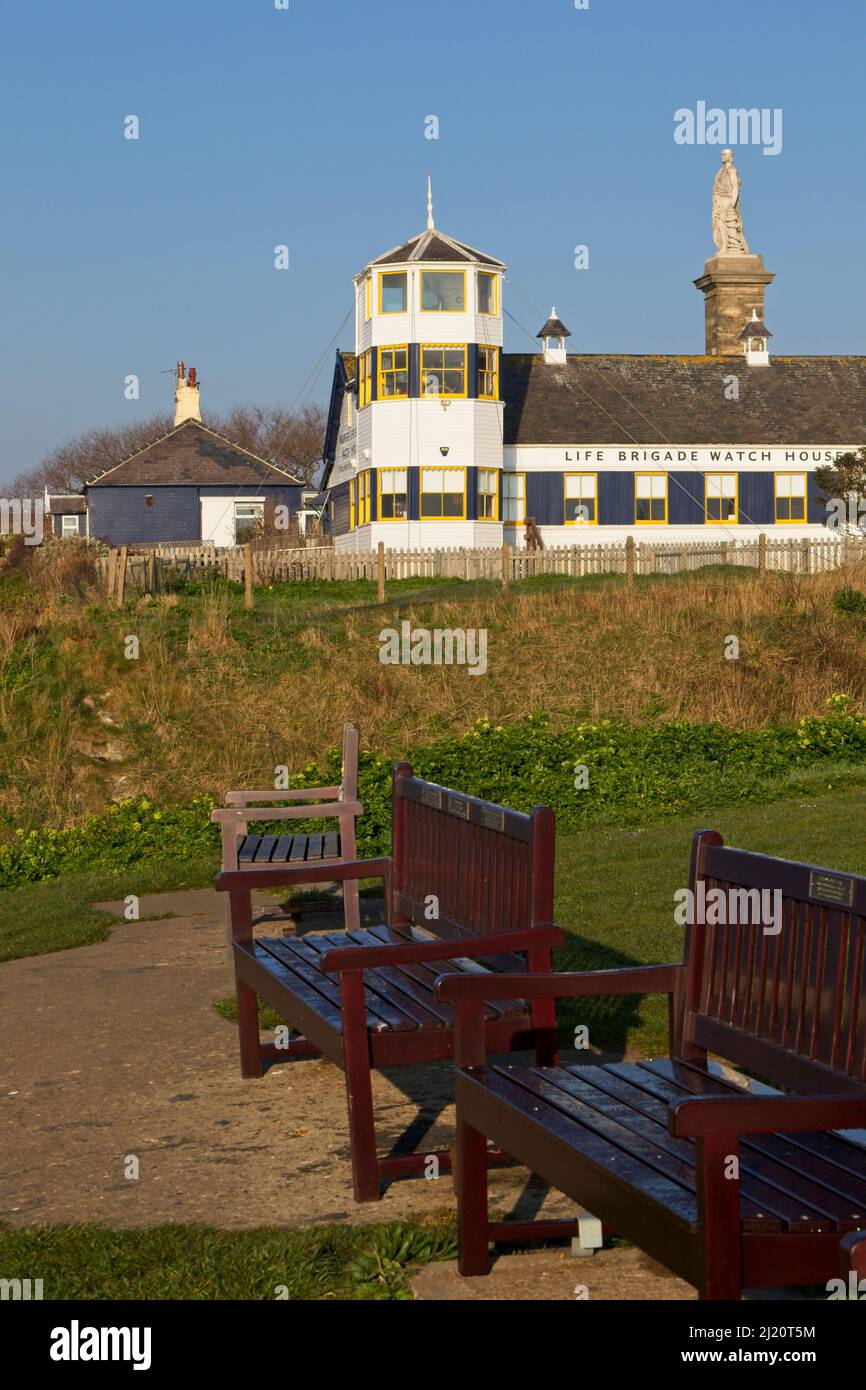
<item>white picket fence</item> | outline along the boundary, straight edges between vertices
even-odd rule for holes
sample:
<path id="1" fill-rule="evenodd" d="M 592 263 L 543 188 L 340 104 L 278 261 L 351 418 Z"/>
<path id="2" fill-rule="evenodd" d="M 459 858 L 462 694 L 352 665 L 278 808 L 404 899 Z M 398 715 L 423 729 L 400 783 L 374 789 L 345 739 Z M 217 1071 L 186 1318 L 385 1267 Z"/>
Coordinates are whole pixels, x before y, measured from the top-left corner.
<path id="1" fill-rule="evenodd" d="M 452 548 L 360 552 L 338 551 L 329 545 L 288 549 L 255 544 L 251 549 L 253 582 L 272 583 L 311 580 L 363 580 L 421 578 L 516 580 L 550 573 L 578 577 L 595 574 L 641 575 L 688 572 L 710 565 L 730 565 L 801 574 L 819 573 L 866 561 L 866 539 L 818 537 L 792 540 L 763 535 L 752 539 L 681 543 L 626 541 L 518 551 L 508 546 L 476 549 Z M 128 547 L 126 559 L 129 581 L 150 587 L 149 579 L 160 585 L 166 570 L 180 571 L 190 577 L 211 572 L 237 582 L 244 579 L 248 547 L 220 548 L 205 544 Z M 102 556 L 99 564 L 107 570 L 110 556 Z"/>

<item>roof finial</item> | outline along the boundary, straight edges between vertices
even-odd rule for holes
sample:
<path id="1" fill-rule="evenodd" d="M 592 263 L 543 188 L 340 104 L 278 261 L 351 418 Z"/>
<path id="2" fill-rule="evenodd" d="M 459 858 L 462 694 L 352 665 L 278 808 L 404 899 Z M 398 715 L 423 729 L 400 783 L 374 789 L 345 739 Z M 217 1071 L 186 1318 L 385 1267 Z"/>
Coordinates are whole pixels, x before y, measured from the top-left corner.
<path id="1" fill-rule="evenodd" d="M 427 207 L 428 214 L 427 221 L 427 229 L 431 231 L 435 229 L 433 213 L 432 180 L 430 174 L 428 174 Z"/>

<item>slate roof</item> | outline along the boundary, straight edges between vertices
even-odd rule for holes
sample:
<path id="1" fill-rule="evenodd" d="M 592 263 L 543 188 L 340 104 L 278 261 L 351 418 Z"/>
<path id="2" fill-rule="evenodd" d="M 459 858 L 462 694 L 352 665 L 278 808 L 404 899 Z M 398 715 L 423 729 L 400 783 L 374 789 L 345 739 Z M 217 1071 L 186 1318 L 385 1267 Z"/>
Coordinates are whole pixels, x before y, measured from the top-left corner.
<path id="1" fill-rule="evenodd" d="M 571 331 L 567 329 L 558 316 L 551 316 L 536 335 L 538 339 L 551 336 L 564 338 L 572 336 Z"/>
<path id="2" fill-rule="evenodd" d="M 632 355 L 570 355 L 565 365 L 546 364 L 540 354 L 503 354 L 501 380 L 504 414 L 504 444 L 725 444 L 736 445 L 866 444 L 866 357 L 771 357 L 768 367 L 749 368 L 744 357 L 636 356 Z M 739 377 L 740 400 L 725 399 L 725 377 Z"/>
<path id="3" fill-rule="evenodd" d="M 410 263 L 425 261 L 457 263 L 461 262 L 476 263 L 504 269 L 505 263 L 489 256 L 437 230 L 428 230 L 372 260 L 367 265 L 381 265 Z"/>
<path id="4" fill-rule="evenodd" d="M 162 437 L 88 482 L 86 487 L 162 485 L 236 486 L 269 483 L 273 485 L 300 484 L 300 480 L 285 470 L 260 458 L 196 421 L 187 420 Z"/>

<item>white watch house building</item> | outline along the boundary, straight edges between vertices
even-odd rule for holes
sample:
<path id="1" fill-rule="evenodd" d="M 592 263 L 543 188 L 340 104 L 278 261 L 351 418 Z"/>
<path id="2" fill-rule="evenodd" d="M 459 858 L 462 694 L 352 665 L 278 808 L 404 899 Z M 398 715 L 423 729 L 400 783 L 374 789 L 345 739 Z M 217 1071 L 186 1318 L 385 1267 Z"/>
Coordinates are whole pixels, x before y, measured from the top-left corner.
<path id="1" fill-rule="evenodd" d="M 502 354 L 505 263 L 435 229 L 429 192 L 427 231 L 368 262 L 355 279 L 355 351 L 338 352 L 326 431 L 322 487 L 328 524 L 338 549 L 477 547 L 525 544 L 525 522 L 533 517 L 545 546 L 621 540 L 630 535 L 650 542 L 698 541 L 722 534 L 744 540 L 769 530 L 793 538 L 825 534 L 826 507 L 815 482 L 815 469 L 866 443 L 866 356 L 775 356 L 764 320 L 764 290 L 773 278 L 758 255 L 712 257 L 696 285 L 706 299 L 706 352 L 700 356 L 568 353 L 570 333 L 554 309 L 539 332 L 540 352 Z"/>

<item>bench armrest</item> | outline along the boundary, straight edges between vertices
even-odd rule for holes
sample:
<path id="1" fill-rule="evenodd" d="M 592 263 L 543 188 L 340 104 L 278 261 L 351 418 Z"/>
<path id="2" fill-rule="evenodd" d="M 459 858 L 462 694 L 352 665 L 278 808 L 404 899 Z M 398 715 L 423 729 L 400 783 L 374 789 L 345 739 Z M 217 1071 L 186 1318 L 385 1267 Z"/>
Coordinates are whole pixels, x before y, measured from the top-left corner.
<path id="1" fill-rule="evenodd" d="M 257 888 L 264 889 L 297 883 L 303 884 L 338 881 L 366 878 L 389 878 L 392 862 L 390 856 L 366 860 L 309 862 L 304 860 L 296 865 L 264 865 L 241 870 L 223 870 L 216 877 L 215 888 L 219 891 L 232 893 L 247 892 Z"/>
<path id="2" fill-rule="evenodd" d="M 233 791 L 226 793 L 225 800 L 227 806 L 246 806 L 252 801 L 278 802 L 285 801 L 319 800 L 325 798 L 337 800 L 342 789 L 338 786 L 297 789 Z"/>
<path id="3" fill-rule="evenodd" d="M 705 1096 L 680 1100 L 669 1106 L 668 1127 L 671 1134 L 678 1137 L 702 1138 L 723 1135 L 740 1136 L 778 1132 L 790 1133 L 866 1127 L 866 1097 L 849 1096 L 791 1096 L 771 1097 L 747 1095 L 742 1098 Z"/>
<path id="4" fill-rule="evenodd" d="M 595 971 L 496 975 L 493 979 L 458 975 L 440 976 L 435 989 L 437 1000 L 453 1002 L 503 999 L 507 998 L 584 997 L 622 994 L 673 993 L 685 967 L 671 964 Z"/>
<path id="5" fill-rule="evenodd" d="M 473 957 L 525 950 L 534 947 L 556 947 L 565 944 L 567 937 L 561 928 L 551 925 L 528 928 L 522 931 L 493 933 L 481 936 L 413 943 L 385 943 L 375 946 L 349 946 L 335 948 L 324 953 L 321 960 L 321 967 L 325 971 L 362 970 L 368 968 Z M 484 1000 L 492 997 L 484 987 L 501 977 L 486 974 L 472 977 L 481 987 L 478 997 Z M 509 991 L 517 996 L 522 998 L 521 991 Z M 506 978 L 536 978 L 520 976 Z"/>
<path id="6" fill-rule="evenodd" d="M 359 802 L 336 801 L 329 803 L 291 807 L 234 807 L 218 808 L 212 811 L 210 819 L 212 823 L 221 823 L 232 822 L 243 824 L 254 821 L 272 821 L 288 819 L 338 818 L 348 814 L 356 816 L 363 814 L 363 805 Z"/>

